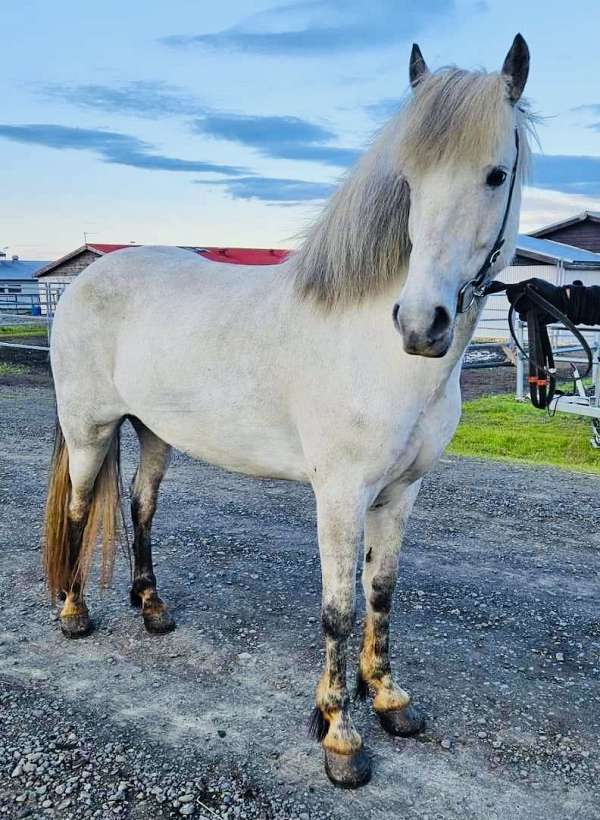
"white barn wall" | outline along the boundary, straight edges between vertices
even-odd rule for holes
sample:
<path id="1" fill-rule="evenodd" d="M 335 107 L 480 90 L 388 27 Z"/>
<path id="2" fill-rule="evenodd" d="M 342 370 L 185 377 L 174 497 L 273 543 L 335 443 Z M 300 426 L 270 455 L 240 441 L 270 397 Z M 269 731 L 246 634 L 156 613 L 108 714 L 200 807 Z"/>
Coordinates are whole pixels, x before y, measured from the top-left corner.
<path id="1" fill-rule="evenodd" d="M 560 265 L 518 265 L 506 267 L 499 275 L 498 279 L 507 283 L 514 283 L 536 277 L 558 285 L 570 283 L 577 279 L 582 281 L 584 285 L 600 285 L 600 270 L 586 269 L 565 269 Z M 504 293 L 489 295 L 475 334 L 475 339 L 492 337 L 500 339 L 509 339 L 510 335 L 507 318 L 510 305 Z"/>
<path id="2" fill-rule="evenodd" d="M 510 335 L 507 318 L 510 305 L 505 293 L 497 293 L 488 297 L 475 334 L 475 338 L 488 338 L 509 339 Z M 514 283 L 535 277 L 548 281 L 554 284 L 558 284 L 560 280 L 560 271 L 555 265 L 516 265 L 505 268 L 496 278 L 507 283 Z M 596 276 L 597 281 L 600 285 L 600 271 Z"/>

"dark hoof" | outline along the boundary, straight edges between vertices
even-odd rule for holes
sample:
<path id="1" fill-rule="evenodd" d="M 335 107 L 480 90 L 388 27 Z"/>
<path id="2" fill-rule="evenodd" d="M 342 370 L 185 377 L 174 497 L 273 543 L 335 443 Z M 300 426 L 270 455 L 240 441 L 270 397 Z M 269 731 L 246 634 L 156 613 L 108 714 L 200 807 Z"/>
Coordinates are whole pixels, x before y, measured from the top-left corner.
<path id="1" fill-rule="evenodd" d="M 409 737 L 420 733 L 425 727 L 425 714 L 420 708 L 410 703 L 404 708 L 377 713 L 382 726 L 386 732 L 394 736 Z"/>
<path id="2" fill-rule="evenodd" d="M 371 778 L 371 763 L 366 751 L 362 747 L 358 752 L 348 755 L 336 753 L 325 749 L 324 754 L 325 771 L 331 782 L 338 787 L 349 789 L 357 788 L 368 783 Z"/>
<path id="3" fill-rule="evenodd" d="M 148 611 L 142 613 L 145 627 L 148 632 L 154 634 L 164 634 L 172 631 L 176 628 L 176 623 L 166 606 L 164 609 Z"/>
<path id="4" fill-rule="evenodd" d="M 63 635 L 69 638 L 74 639 L 86 636 L 92 632 L 93 628 L 93 624 L 87 612 L 83 612 L 78 614 L 68 615 L 60 617 L 60 625 Z"/>

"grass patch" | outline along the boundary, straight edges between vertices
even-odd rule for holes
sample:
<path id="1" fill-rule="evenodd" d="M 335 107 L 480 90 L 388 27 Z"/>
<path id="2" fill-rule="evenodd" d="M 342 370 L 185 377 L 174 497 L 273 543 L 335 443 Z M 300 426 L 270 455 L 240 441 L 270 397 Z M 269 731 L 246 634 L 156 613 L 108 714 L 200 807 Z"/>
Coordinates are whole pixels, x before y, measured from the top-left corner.
<path id="1" fill-rule="evenodd" d="M 30 368 L 22 365 L 13 364 L 4 362 L 0 362 L 0 376 L 22 375 L 26 374 L 30 372 Z"/>
<path id="2" fill-rule="evenodd" d="M 0 326 L 0 340 L 12 337 L 18 337 L 46 335 L 47 330 L 45 325 L 35 325 L 24 324 L 20 325 L 12 325 Z"/>
<path id="3" fill-rule="evenodd" d="M 589 441 L 591 435 L 589 419 L 568 414 L 558 413 L 552 418 L 544 411 L 537 410 L 528 403 L 517 402 L 512 396 L 484 396 L 464 404 L 461 422 L 447 452 L 455 455 L 502 460 L 559 467 L 566 469 L 600 474 L 600 451 L 592 449 Z"/>

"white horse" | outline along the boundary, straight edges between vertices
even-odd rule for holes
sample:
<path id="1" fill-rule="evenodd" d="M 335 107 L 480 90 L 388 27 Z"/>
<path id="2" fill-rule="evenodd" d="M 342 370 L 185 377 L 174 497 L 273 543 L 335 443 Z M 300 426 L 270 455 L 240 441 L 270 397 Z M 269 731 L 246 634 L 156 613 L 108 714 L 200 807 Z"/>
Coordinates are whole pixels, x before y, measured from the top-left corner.
<path id="1" fill-rule="evenodd" d="M 66 291 L 56 311 L 51 352 L 59 424 L 46 512 L 45 561 L 50 592 L 67 597 L 61 613 L 62 632 L 73 638 L 87 633 L 92 627 L 82 593 L 98 528 L 103 518 L 105 575 L 112 561 L 118 501 L 118 428 L 129 418 L 139 437 L 142 457 L 131 487 L 135 566 L 131 600 L 142 608 L 146 628 L 154 633 L 170 630 L 175 624 L 157 593 L 149 537 L 159 487 L 172 446 L 204 461 L 247 474 L 310 482 L 316 498 L 322 577 L 322 624 L 326 647 L 325 667 L 317 688 L 313 728 L 324 749 L 327 774 L 336 783 L 350 788 L 368 781 L 371 765 L 351 719 L 346 683 L 346 652 L 355 610 L 355 581 L 359 548 L 364 543 L 363 584 L 367 609 L 359 665 L 359 692 L 374 694 L 373 706 L 388 733 L 407 736 L 423 728 L 423 715 L 393 678 L 388 655 L 390 611 L 403 532 L 423 475 L 432 468 L 455 431 L 460 415 L 459 376 L 463 354 L 477 322 L 481 299 L 462 298 L 464 312 L 457 312 L 457 297 L 486 265 L 500 270 L 514 253 L 530 118 L 520 98 L 528 75 L 529 55 L 525 40 L 518 34 L 499 73 L 468 72 L 452 68 L 431 73 L 415 45 L 410 60 L 411 96 L 330 201 L 298 251 L 280 266 L 242 266 L 209 262 L 188 251 L 165 247 L 130 248 L 96 260 Z M 488 259 L 501 233 L 505 241 L 499 258 Z"/>

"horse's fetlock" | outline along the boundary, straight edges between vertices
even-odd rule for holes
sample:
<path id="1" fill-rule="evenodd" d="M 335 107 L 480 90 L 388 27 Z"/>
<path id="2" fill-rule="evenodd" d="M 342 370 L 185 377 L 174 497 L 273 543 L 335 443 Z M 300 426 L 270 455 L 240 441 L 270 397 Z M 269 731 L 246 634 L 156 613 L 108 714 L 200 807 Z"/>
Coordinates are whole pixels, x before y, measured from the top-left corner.
<path id="1" fill-rule="evenodd" d="M 373 708 L 378 712 L 384 712 L 393 710 L 404 709 L 411 703 L 411 698 L 410 694 L 395 684 L 390 678 L 385 685 L 380 684 L 376 689 L 376 694 L 373 703 Z"/>
<path id="2" fill-rule="evenodd" d="M 156 591 L 156 586 L 157 584 L 155 574 L 150 572 L 135 577 L 132 584 L 132 593 L 137 594 L 141 599 L 150 590 Z"/>
<path id="3" fill-rule="evenodd" d="M 155 589 L 151 588 L 147 588 L 141 592 L 142 606 L 143 612 L 159 612 L 167 608 L 158 595 Z"/>
<path id="4" fill-rule="evenodd" d="M 362 747 L 362 740 L 360 735 L 355 728 L 348 710 L 337 711 L 339 712 L 326 714 L 325 717 L 328 723 L 328 730 L 322 741 L 323 748 L 332 752 L 349 755 L 359 751 Z"/>
<path id="5" fill-rule="evenodd" d="M 386 676 L 391 674 L 391 665 L 387 654 L 379 655 L 372 653 L 362 653 L 359 662 L 360 673 L 369 683 L 383 680 Z"/>
<path id="6" fill-rule="evenodd" d="M 347 710 L 349 706 L 349 697 L 346 690 L 328 688 L 317 692 L 316 704 L 326 714 L 331 714 Z"/>

